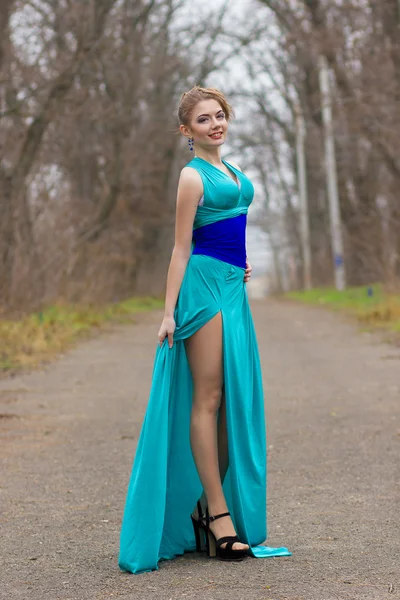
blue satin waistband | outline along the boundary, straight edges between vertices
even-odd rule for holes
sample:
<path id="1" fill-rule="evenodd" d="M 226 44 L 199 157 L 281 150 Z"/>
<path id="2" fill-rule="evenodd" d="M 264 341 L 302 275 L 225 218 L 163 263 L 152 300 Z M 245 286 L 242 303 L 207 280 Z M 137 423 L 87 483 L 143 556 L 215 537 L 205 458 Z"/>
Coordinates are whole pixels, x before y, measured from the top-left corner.
<path id="1" fill-rule="evenodd" d="M 240 215 L 229 219 L 221 220 L 194 230 L 193 235 L 194 248 L 192 254 L 199 254 L 212 257 L 242 268 L 246 269 L 246 232 L 247 214 Z"/>

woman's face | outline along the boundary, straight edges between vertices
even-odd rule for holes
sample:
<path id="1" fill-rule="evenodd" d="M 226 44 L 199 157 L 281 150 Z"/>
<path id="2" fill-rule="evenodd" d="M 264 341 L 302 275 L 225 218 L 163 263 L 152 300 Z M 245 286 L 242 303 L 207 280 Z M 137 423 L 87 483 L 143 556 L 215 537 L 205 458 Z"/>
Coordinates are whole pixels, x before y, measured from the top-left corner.
<path id="1" fill-rule="evenodd" d="M 198 103 L 193 110 L 189 127 L 181 126 L 181 132 L 194 138 L 194 142 L 197 146 L 205 149 L 209 149 L 216 146 L 221 146 L 224 142 L 226 138 L 228 127 L 228 123 L 224 111 L 218 102 L 213 99 L 206 99 Z"/>

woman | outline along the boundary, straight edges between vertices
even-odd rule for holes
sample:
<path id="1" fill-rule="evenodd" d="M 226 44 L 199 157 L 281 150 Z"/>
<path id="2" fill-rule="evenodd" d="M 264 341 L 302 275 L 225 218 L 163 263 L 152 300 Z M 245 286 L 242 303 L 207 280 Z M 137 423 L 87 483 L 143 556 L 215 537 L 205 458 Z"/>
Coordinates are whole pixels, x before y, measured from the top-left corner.
<path id="1" fill-rule="evenodd" d="M 122 569 L 136 573 L 156 569 L 160 560 L 174 557 L 186 551 L 206 548 L 207 554 L 225 560 L 241 560 L 248 554 L 259 557 L 291 554 L 284 548 L 276 549 L 258 545 L 266 539 L 266 449 L 263 393 L 258 351 L 245 285 L 251 274 L 251 267 L 247 261 L 245 245 L 246 216 L 254 191 L 250 181 L 237 166 L 221 159 L 221 147 L 225 141 L 232 109 L 220 91 L 196 87 L 182 95 L 178 110 L 181 133 L 188 138 L 190 150 L 195 151 L 195 156 L 181 172 L 177 196 L 175 242 L 167 277 L 165 312 L 159 332 L 150 398 L 138 445 L 127 497 L 122 527 L 119 564 Z"/>

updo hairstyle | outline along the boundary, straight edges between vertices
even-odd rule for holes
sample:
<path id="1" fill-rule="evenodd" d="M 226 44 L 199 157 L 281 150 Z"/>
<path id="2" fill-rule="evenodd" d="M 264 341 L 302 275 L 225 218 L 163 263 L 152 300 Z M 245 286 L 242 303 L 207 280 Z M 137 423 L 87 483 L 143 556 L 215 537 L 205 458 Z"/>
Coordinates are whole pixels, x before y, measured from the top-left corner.
<path id="1" fill-rule="evenodd" d="M 198 103 L 203 100 L 212 99 L 216 100 L 220 105 L 225 114 L 227 122 L 234 114 L 233 110 L 223 94 L 218 90 L 214 88 L 204 88 L 199 86 L 195 86 L 190 90 L 182 94 L 178 107 L 178 114 L 179 124 L 182 125 L 189 126 L 193 110 Z"/>

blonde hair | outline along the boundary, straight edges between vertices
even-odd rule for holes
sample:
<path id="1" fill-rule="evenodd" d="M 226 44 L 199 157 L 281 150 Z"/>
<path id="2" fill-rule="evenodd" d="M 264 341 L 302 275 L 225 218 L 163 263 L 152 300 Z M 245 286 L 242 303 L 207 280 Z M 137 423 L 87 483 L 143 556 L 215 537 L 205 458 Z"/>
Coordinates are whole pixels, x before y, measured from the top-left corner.
<path id="1" fill-rule="evenodd" d="M 222 92 L 214 88 L 204 88 L 199 86 L 195 86 L 190 90 L 182 94 L 178 107 L 178 118 L 180 124 L 188 126 L 190 123 L 191 116 L 194 108 L 199 102 L 208 99 L 213 99 L 218 102 L 225 113 L 226 120 L 229 120 L 231 116 L 234 116 L 234 111 L 226 99 Z"/>

